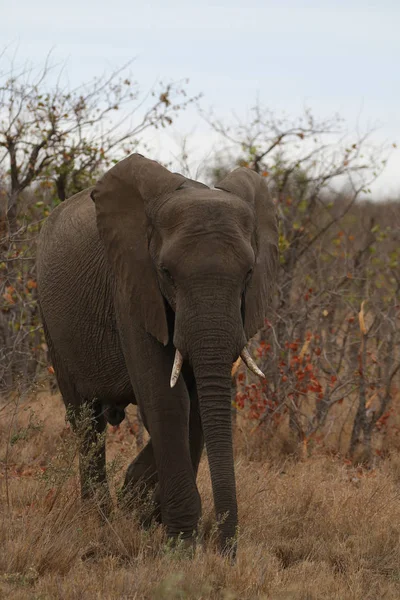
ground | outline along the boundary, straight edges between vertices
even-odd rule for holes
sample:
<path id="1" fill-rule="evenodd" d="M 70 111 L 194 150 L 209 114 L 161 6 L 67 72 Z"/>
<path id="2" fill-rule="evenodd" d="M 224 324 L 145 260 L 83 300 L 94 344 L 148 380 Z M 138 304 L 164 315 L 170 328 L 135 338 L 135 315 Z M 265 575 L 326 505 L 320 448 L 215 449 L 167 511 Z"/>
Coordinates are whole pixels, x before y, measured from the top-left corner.
<path id="1" fill-rule="evenodd" d="M 201 462 L 198 485 L 202 496 L 204 521 L 201 527 L 205 540 L 193 560 L 167 546 L 161 526 L 146 532 L 140 527 L 135 516 L 117 511 L 104 525 L 99 521 L 95 510 L 81 507 L 77 493 L 77 478 L 70 473 L 76 469 L 75 443 L 64 419 L 65 412 L 60 399 L 46 390 L 25 399 L 17 397 L 1 401 L 0 410 L 0 598 L 17 600 L 84 599 L 220 599 L 317 600 L 400 599 L 400 457 L 393 455 L 384 460 L 373 471 L 356 468 L 339 457 L 320 454 L 301 460 L 282 455 L 260 459 L 261 453 L 250 452 L 240 430 L 236 434 L 236 467 L 240 525 L 237 565 L 231 566 L 216 553 L 211 489 L 206 459 Z M 111 484 L 115 495 L 126 465 L 137 453 L 133 411 L 119 429 L 110 427 L 107 433 Z"/>

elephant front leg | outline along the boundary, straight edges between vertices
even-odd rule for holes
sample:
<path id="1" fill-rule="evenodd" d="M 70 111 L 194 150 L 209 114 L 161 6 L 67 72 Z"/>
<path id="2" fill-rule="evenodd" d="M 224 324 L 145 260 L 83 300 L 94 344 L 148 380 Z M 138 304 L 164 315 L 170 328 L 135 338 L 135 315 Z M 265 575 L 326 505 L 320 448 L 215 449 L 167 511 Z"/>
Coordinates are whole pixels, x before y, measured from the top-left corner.
<path id="1" fill-rule="evenodd" d="M 122 504 L 130 509 L 138 501 L 140 505 L 141 522 L 145 526 L 149 526 L 153 519 L 161 524 L 161 509 L 158 488 L 158 476 L 151 439 L 127 469 L 123 486 L 121 490 L 122 500 Z"/>
<path id="2" fill-rule="evenodd" d="M 161 523 L 161 511 L 160 488 L 158 484 L 158 477 L 153 448 L 151 439 L 143 449 L 129 466 L 125 478 L 124 484 L 121 490 L 124 504 L 128 505 L 136 500 L 142 500 L 142 504 L 145 505 L 145 510 L 141 510 L 142 515 L 141 518 L 143 526 L 149 526 L 154 519 L 157 522 Z M 190 391 L 189 441 L 191 461 L 195 479 L 196 479 L 199 465 L 204 445 L 204 441 L 199 410 L 197 391 L 194 384 Z M 150 511 L 146 510 L 147 507 L 146 502 L 151 496 L 151 506 Z"/>
<path id="3" fill-rule="evenodd" d="M 138 377 L 134 391 L 151 438 L 151 443 L 147 457 L 153 465 L 150 455 L 151 447 L 158 477 L 158 483 L 154 497 L 156 504 L 158 493 L 161 507 L 162 524 L 166 527 L 168 536 L 174 538 L 178 537 L 189 538 L 196 532 L 201 510 L 200 496 L 197 489 L 189 442 L 189 421 L 190 401 L 188 391 L 182 377 L 173 389 L 169 386 L 170 372 L 173 361 L 173 351 L 168 361 L 165 356 L 166 348 L 155 348 L 152 356 L 153 360 L 152 368 L 143 369 L 144 374 Z M 162 356 L 162 360 L 156 361 L 158 351 Z"/>
<path id="4" fill-rule="evenodd" d="M 147 517 L 144 524 L 148 525 L 154 517 L 158 521 L 161 512 L 161 521 L 166 528 L 168 536 L 174 538 L 181 536 L 185 538 L 191 538 L 196 531 L 201 509 L 200 497 L 197 489 L 195 474 L 192 462 L 189 441 L 189 416 L 179 400 L 175 408 L 166 409 L 155 408 L 153 403 L 147 409 L 151 416 L 146 415 L 149 426 L 151 441 L 128 469 L 126 480 L 130 478 L 131 486 L 135 478 L 140 490 L 140 481 L 146 481 L 146 486 L 156 484 L 153 496 L 153 510 Z"/>
<path id="5" fill-rule="evenodd" d="M 182 537 L 183 539 L 192 538 L 196 535 L 201 512 L 201 499 L 196 485 L 196 481 L 190 457 L 190 452 L 187 444 L 174 443 L 170 443 L 168 452 L 155 449 L 157 466 L 159 474 L 159 483 L 155 492 L 155 500 L 160 499 L 162 522 L 166 528 L 168 536 L 172 538 Z"/>
<path id="6" fill-rule="evenodd" d="M 117 317 L 122 347 L 134 394 L 146 427 L 150 435 L 159 484 L 162 521 L 169 537 L 175 538 L 181 535 L 185 538 L 191 538 L 197 529 L 200 512 L 200 498 L 197 488 L 191 457 L 189 442 L 190 397 L 183 376 L 179 377 L 174 388 L 170 386 L 171 371 L 174 362 L 175 350 L 172 343 L 165 347 L 129 318 L 125 305 L 117 303 Z"/>

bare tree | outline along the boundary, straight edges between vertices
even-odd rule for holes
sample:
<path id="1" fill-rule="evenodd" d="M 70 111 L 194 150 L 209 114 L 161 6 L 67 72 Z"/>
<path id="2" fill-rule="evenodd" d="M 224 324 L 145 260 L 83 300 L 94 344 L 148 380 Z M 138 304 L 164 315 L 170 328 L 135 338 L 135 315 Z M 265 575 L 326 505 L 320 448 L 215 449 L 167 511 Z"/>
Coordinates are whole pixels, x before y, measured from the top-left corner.
<path id="1" fill-rule="evenodd" d="M 44 187 L 55 189 L 58 199 L 62 200 L 92 183 L 101 171 L 137 147 L 145 129 L 170 126 L 177 114 L 197 98 L 188 98 L 184 88 L 188 80 L 168 83 L 160 83 L 144 95 L 129 73 L 130 62 L 109 75 L 101 76 L 73 90 L 62 84 L 62 72 L 54 84 L 55 69 L 48 60 L 38 71 L 32 68 L 17 69 L 13 64 L 9 70 L 0 69 L 0 165 L 3 169 L 2 195 L 3 201 L 2 213 L 8 217 L 10 229 L 15 232 L 17 224 L 18 200 L 24 190 L 37 183 Z M 0 59 L 5 60 L 5 54 Z"/>
<path id="2" fill-rule="evenodd" d="M 371 144 L 372 133 L 348 135 L 339 116 L 323 120 L 315 120 L 308 109 L 298 121 L 278 116 L 257 104 L 249 120 L 228 126 L 211 115 L 205 115 L 212 128 L 221 135 L 221 146 L 208 170 L 208 178 L 214 182 L 236 165 L 249 167 L 265 177 L 280 216 L 280 272 L 276 304 L 265 327 L 252 342 L 253 353 L 268 376 L 263 385 L 253 383 L 246 371 L 240 368 L 237 375 L 238 391 L 235 404 L 260 425 L 271 427 L 287 422 L 296 439 L 306 445 L 331 431 L 333 417 L 338 422 L 348 414 L 351 432 L 346 440 L 347 448 L 352 456 L 360 443 L 370 458 L 372 435 L 387 412 L 392 397 L 394 376 L 399 372 L 400 361 L 393 350 L 399 342 L 399 321 L 396 306 L 398 291 L 395 272 L 399 254 L 395 228 L 361 198 L 369 194 L 369 187 L 385 166 L 389 148 Z M 358 317 L 366 300 L 372 322 L 360 338 Z M 377 355 L 376 365 L 371 357 Z"/>

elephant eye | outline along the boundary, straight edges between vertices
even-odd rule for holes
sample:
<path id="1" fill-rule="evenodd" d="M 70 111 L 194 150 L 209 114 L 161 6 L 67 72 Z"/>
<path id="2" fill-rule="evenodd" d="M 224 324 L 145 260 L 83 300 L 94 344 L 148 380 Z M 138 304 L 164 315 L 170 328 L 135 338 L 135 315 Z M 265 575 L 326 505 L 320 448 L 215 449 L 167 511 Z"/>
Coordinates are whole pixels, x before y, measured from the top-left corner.
<path id="1" fill-rule="evenodd" d="M 244 293 L 246 291 L 248 286 L 251 279 L 251 277 L 253 273 L 253 268 L 252 268 L 248 270 L 245 277 L 243 289 L 244 289 Z"/>
<path id="2" fill-rule="evenodd" d="M 250 268 L 247 273 L 246 276 L 246 284 L 249 281 L 253 273 L 253 268 Z"/>
<path id="3" fill-rule="evenodd" d="M 161 266 L 161 270 L 164 276 L 172 283 L 174 283 L 174 282 L 173 278 L 171 274 L 167 268 L 163 266 Z"/>

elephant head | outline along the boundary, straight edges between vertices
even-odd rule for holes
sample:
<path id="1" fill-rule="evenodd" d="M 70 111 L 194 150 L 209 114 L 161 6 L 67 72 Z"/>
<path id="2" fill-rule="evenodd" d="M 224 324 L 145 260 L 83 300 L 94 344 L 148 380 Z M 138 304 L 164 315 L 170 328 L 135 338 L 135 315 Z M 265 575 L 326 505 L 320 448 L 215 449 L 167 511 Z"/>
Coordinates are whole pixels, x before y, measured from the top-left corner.
<path id="1" fill-rule="evenodd" d="M 225 540 L 234 535 L 237 519 L 231 424 L 231 366 L 240 354 L 251 368 L 255 367 L 245 347 L 247 342 L 264 323 L 276 277 L 277 253 L 277 225 L 275 211 L 264 179 L 247 168 L 238 168 L 225 177 L 214 190 L 170 171 L 155 162 L 135 153 L 120 162 L 103 176 L 91 194 L 96 206 L 97 223 L 115 279 L 116 290 L 131 318 L 162 344 L 173 343 L 176 349 L 175 361 L 172 370 L 171 385 L 176 384 L 183 359 L 190 361 L 195 376 L 217 515 L 226 515 L 221 529 Z M 174 311 L 175 317 L 172 340 L 166 313 L 166 309 Z"/>

